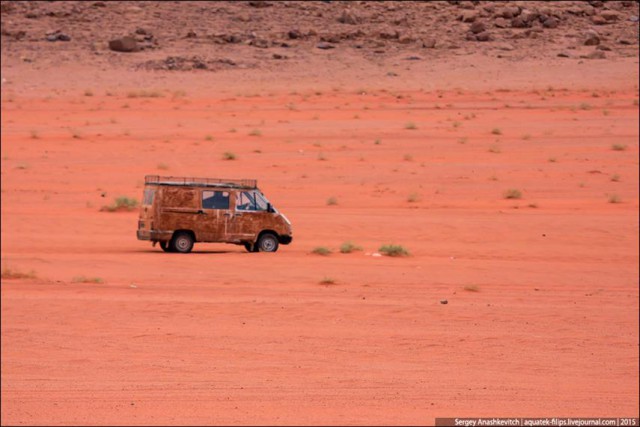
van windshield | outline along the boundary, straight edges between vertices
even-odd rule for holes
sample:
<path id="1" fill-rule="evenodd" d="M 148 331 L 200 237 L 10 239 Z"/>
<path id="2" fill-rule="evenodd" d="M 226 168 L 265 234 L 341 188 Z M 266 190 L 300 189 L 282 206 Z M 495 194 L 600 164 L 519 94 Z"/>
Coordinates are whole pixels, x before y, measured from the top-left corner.
<path id="1" fill-rule="evenodd" d="M 269 202 L 258 190 L 254 190 L 252 191 L 244 191 L 237 194 L 236 201 L 236 210 L 247 211 L 267 211 Z"/>

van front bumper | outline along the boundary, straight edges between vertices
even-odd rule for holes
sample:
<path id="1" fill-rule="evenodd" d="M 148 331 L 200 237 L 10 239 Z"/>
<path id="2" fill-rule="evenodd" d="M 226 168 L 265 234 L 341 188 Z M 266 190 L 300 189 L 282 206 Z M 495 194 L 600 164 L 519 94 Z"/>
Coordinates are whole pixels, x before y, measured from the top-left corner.
<path id="1" fill-rule="evenodd" d="M 137 230 L 137 239 L 140 240 L 163 241 L 169 241 L 172 236 L 172 231 L 148 230 Z"/>

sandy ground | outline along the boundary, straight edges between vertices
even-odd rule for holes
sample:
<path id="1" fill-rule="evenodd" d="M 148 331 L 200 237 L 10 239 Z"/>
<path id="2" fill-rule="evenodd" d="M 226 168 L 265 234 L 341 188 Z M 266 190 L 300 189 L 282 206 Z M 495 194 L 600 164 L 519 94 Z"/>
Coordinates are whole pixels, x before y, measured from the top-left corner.
<path id="1" fill-rule="evenodd" d="M 544 63 L 483 62 L 469 55 L 449 62 L 345 69 L 330 75 L 325 70 L 271 82 L 274 71 L 257 76 L 251 72 L 166 74 L 116 71 L 85 73 L 67 67 L 50 74 L 16 66 L 3 66 L 2 109 L 2 424 L 431 424 L 437 416 L 638 416 L 638 59 L 589 62 L 560 60 Z M 293 221 L 294 242 L 274 254 L 248 254 L 239 246 L 197 243 L 192 255 L 166 254 L 135 238 L 138 212 L 100 212 L 118 196 L 141 198 L 144 174 L 256 178 L 263 192 Z M 402 244 L 412 255 L 404 258 L 372 256 L 383 243 Z M 350 239 L 364 250 L 341 255 L 339 246 Z M 320 245 L 334 250 L 328 257 L 310 253 Z M 510 188 L 521 191 L 521 199 L 504 199 Z M 237 160 L 223 161 L 224 152 L 236 153 Z M 396 66 L 398 77 L 385 75 Z"/>

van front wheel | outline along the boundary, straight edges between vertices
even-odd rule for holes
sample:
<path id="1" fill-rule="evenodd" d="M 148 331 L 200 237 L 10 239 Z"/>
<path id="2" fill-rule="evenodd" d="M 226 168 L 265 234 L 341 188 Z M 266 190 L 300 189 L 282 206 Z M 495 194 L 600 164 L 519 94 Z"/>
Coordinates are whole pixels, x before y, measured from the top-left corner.
<path id="1" fill-rule="evenodd" d="M 279 244 L 277 237 L 271 233 L 267 233 L 262 235 L 259 239 L 257 243 L 257 247 L 259 252 L 276 252 L 278 248 Z"/>
<path id="2" fill-rule="evenodd" d="M 194 244 L 194 240 L 191 234 L 186 232 L 180 232 L 176 233 L 170 243 L 170 247 L 172 251 L 180 253 L 189 253 L 192 249 Z"/>

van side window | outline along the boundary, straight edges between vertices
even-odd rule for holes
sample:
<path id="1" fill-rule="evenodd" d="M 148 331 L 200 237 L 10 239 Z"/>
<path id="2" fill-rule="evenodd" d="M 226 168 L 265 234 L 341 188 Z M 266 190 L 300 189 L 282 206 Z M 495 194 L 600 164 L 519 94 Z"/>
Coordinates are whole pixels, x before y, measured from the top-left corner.
<path id="1" fill-rule="evenodd" d="M 155 193 L 155 189 L 144 189 L 143 205 L 152 205 Z"/>
<path id="2" fill-rule="evenodd" d="M 236 198 L 236 210 L 255 211 L 263 211 L 267 210 L 267 202 L 264 198 L 259 192 L 255 191 L 245 191 L 238 194 Z"/>
<path id="3" fill-rule="evenodd" d="M 202 209 L 221 209 L 228 210 L 230 202 L 229 201 L 229 192 L 223 191 L 202 191 Z"/>

